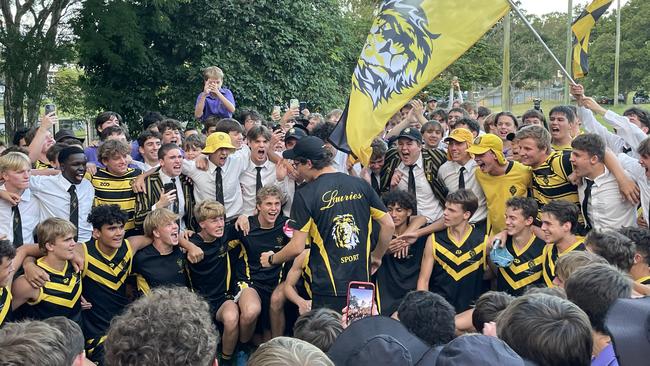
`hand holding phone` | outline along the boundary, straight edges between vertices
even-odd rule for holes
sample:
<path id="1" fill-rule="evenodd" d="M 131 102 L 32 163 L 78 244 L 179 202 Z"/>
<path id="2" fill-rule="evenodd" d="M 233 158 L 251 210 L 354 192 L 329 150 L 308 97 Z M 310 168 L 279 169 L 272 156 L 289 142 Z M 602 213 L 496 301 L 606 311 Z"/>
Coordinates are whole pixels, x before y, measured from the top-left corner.
<path id="1" fill-rule="evenodd" d="M 353 281 L 349 283 L 347 297 L 347 325 L 348 325 L 357 320 L 373 315 L 372 312 L 375 297 L 374 295 L 375 287 L 373 283 L 367 282 L 359 282 Z"/>
<path id="2" fill-rule="evenodd" d="M 46 104 L 45 107 L 45 115 L 48 115 L 55 112 L 56 111 L 56 107 L 55 104 Z"/>

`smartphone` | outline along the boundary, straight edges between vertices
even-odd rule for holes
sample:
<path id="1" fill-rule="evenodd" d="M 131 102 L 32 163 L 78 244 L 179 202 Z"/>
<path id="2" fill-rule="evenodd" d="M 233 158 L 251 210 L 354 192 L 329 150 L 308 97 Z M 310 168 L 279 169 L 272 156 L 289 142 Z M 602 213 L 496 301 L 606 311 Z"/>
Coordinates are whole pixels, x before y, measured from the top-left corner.
<path id="1" fill-rule="evenodd" d="M 276 113 L 281 114 L 281 106 L 277 105 L 276 104 L 273 108 L 273 112 L 271 113 Z"/>
<path id="2" fill-rule="evenodd" d="M 45 107 L 45 115 L 49 115 L 49 114 L 54 112 L 56 111 L 56 107 L 55 104 L 46 104 Z"/>
<path id="3" fill-rule="evenodd" d="M 163 185 L 164 194 L 165 193 L 167 193 L 171 191 L 176 189 L 175 185 L 172 183 L 167 183 Z"/>
<path id="4" fill-rule="evenodd" d="M 289 105 L 289 107 L 290 109 L 299 108 L 300 104 L 299 100 L 297 99 L 291 99 Z"/>
<path id="5" fill-rule="evenodd" d="M 299 102 L 299 111 L 301 111 L 307 108 L 307 103 L 305 102 Z"/>
<path id="6" fill-rule="evenodd" d="M 372 310 L 374 303 L 374 295 L 375 287 L 373 283 L 367 282 L 359 282 L 353 281 L 348 284 L 347 303 L 347 321 L 348 325 L 355 321 L 372 315 Z"/>

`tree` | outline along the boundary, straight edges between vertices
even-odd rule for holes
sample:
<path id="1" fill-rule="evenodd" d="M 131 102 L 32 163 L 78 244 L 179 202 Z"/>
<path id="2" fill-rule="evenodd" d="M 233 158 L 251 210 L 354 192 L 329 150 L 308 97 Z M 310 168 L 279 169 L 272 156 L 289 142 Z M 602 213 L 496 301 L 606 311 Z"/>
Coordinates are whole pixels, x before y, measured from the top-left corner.
<path id="1" fill-rule="evenodd" d="M 620 93 L 627 97 L 628 93 L 641 89 L 650 90 L 650 65 L 646 61 L 650 56 L 650 45 L 648 41 L 650 37 L 650 2 L 642 0 L 630 0 L 621 10 L 621 40 L 619 86 Z M 615 11 L 599 20 L 592 34 L 589 52 L 589 74 L 579 82 L 584 82 L 588 95 L 613 95 L 616 19 Z"/>
<path id="2" fill-rule="evenodd" d="M 47 79 L 50 65 L 61 62 L 70 56 L 71 35 L 63 31 L 74 6 L 79 0 L 45 0 L 37 1 L 31 0 L 19 1 L 0 0 L 2 15 L 0 22 L 0 70 L 4 75 L 5 86 L 4 105 L 7 135 L 12 136 L 15 130 L 24 126 L 26 117 L 28 125 L 34 124 L 37 119 L 41 100 L 47 89 Z"/>
<path id="3" fill-rule="evenodd" d="M 214 1 L 204 0 L 184 1 L 162 0 L 145 2 L 86 0 L 73 26 L 78 37 L 79 63 L 86 70 L 81 84 L 86 93 L 88 106 L 93 109 L 108 109 L 120 112 L 133 130 L 139 130 L 138 115 L 147 110 L 159 110 L 164 114 L 183 120 L 191 120 L 196 97 L 202 88 L 201 69 L 215 64 L 225 72 L 224 84 L 234 92 L 238 109 L 253 107 L 263 112 L 270 111 L 272 106 L 296 98 L 309 102 L 311 109 L 326 111 L 330 108 L 343 106 L 350 87 L 350 77 L 363 43 L 358 30 L 359 19 L 352 14 L 343 14 L 340 0 L 321 0 L 299 1 L 284 0 L 243 2 L 234 0 Z M 370 18 L 364 31 L 364 39 L 369 28 Z"/>
<path id="4" fill-rule="evenodd" d="M 63 67 L 56 72 L 52 82 L 49 86 L 48 95 L 56 105 L 58 112 L 75 117 L 87 117 L 92 113 L 85 108 L 83 90 L 81 89 L 79 79 L 84 74 L 81 70 L 75 67 Z"/>

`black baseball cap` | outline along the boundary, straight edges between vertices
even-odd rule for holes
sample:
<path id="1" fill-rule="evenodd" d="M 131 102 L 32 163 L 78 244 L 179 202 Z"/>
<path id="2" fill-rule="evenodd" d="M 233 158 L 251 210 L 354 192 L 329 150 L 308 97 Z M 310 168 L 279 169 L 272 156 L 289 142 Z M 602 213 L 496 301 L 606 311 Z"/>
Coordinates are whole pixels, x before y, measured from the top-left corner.
<path id="1" fill-rule="evenodd" d="M 373 366 L 396 365 L 412 366 L 421 364 L 420 362 L 431 349 L 426 343 L 413 334 L 400 322 L 384 316 L 371 316 L 356 321 L 349 325 L 338 337 L 330 348 L 327 354 L 336 366 L 346 366 L 350 365 L 361 366 Z"/>
<path id="2" fill-rule="evenodd" d="M 326 151 L 325 142 L 319 138 L 314 136 L 308 136 L 298 139 L 293 149 L 285 150 L 283 153 L 283 158 L 288 159 L 295 160 L 296 158 L 300 158 L 310 160 L 318 160 L 325 157 Z"/>
<path id="3" fill-rule="evenodd" d="M 419 130 L 415 128 L 409 127 L 407 127 L 400 132 L 398 136 L 398 140 L 400 138 L 407 138 L 415 141 L 422 142 L 422 136 Z"/>
<path id="4" fill-rule="evenodd" d="M 457 337 L 442 348 L 436 361 L 435 366 L 463 366 L 467 365 L 504 366 L 523 366 L 528 364 L 503 341 L 495 337 L 486 336 L 481 334 L 470 334 Z"/>
<path id="5" fill-rule="evenodd" d="M 299 140 L 307 136 L 307 135 L 306 131 L 302 128 L 298 127 L 291 127 L 285 134 L 284 140 L 285 142 L 289 140 L 290 138 L 294 138 L 297 140 Z"/>
<path id="6" fill-rule="evenodd" d="M 72 130 L 68 129 L 60 129 L 60 130 L 56 132 L 54 138 L 56 142 L 62 142 L 62 140 L 68 139 L 72 138 L 77 140 L 82 143 L 83 143 L 84 139 L 82 138 L 77 137 Z"/>
<path id="7" fill-rule="evenodd" d="M 432 96 L 433 97 L 429 97 L 427 100 L 427 103 L 433 101 L 434 101 L 438 102 L 437 98 Z"/>

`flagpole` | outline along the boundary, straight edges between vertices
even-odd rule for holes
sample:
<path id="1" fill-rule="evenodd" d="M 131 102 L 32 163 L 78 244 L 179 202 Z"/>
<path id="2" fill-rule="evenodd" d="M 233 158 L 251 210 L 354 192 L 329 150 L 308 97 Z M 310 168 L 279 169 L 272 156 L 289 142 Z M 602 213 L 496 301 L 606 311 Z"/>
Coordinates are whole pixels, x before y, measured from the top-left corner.
<path id="1" fill-rule="evenodd" d="M 568 25 L 567 34 L 567 47 L 566 54 L 565 67 L 567 70 L 571 68 L 572 58 L 572 33 L 573 11 L 573 0 L 568 0 L 567 21 Z M 564 86 L 564 97 L 563 99 L 565 104 L 568 104 L 569 100 L 569 83 L 568 79 L 565 79 Z"/>
<path id="2" fill-rule="evenodd" d="M 518 7 L 516 5 L 513 0 L 508 0 L 511 7 L 532 32 L 548 53 L 557 65 L 568 81 L 575 85 L 576 83 L 569 73 L 566 69 L 554 54 L 535 29 Z"/>
<path id="3" fill-rule="evenodd" d="M 620 55 L 621 28 L 621 15 L 620 0 L 617 0 L 617 8 L 616 31 L 616 38 L 615 59 L 614 82 L 614 104 L 615 106 L 619 104 L 618 98 L 619 92 L 619 77 Z"/>
<path id="4" fill-rule="evenodd" d="M 502 111 L 511 111 L 511 96 L 510 59 L 511 33 L 511 16 L 509 11 L 503 20 L 504 30 L 503 49 L 502 82 L 502 86 L 501 101 Z"/>

